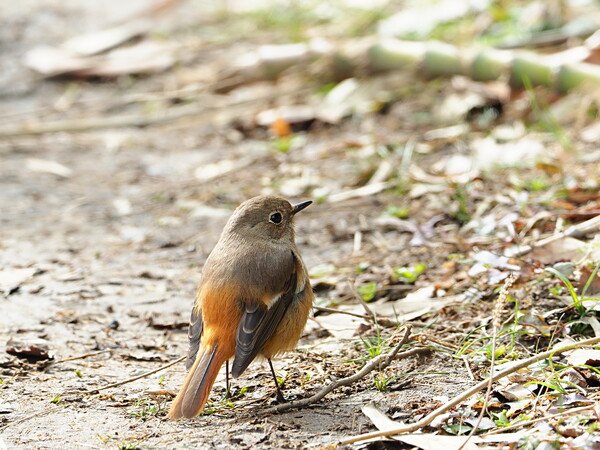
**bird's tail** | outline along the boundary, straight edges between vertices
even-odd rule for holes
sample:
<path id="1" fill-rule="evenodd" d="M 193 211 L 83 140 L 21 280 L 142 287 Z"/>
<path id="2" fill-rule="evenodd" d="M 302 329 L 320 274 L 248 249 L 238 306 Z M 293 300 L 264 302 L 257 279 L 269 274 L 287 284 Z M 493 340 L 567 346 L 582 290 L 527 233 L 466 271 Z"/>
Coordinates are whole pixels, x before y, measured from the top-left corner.
<path id="1" fill-rule="evenodd" d="M 192 418 L 198 415 L 202 410 L 207 400 L 213 384 L 223 363 L 228 359 L 220 350 L 217 343 L 213 348 L 201 348 L 197 355 L 194 363 L 187 375 L 183 385 L 172 404 L 168 416 L 169 419 L 177 419 L 183 417 Z"/>

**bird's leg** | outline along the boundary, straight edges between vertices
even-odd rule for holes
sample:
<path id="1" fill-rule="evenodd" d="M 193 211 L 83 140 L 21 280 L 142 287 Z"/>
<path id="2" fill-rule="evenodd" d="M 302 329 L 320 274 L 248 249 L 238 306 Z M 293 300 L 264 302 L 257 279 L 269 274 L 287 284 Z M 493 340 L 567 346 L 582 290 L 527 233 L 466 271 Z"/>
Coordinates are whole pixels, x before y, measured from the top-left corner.
<path id="1" fill-rule="evenodd" d="M 267 358 L 270 368 L 275 384 L 277 392 L 277 398 L 278 402 L 285 402 L 285 399 L 281 391 L 275 372 L 270 358 Z"/>
<path id="2" fill-rule="evenodd" d="M 228 359 L 225 363 L 226 367 L 226 388 L 225 399 L 230 398 L 231 394 L 230 390 L 229 373 L 229 363 Z"/>

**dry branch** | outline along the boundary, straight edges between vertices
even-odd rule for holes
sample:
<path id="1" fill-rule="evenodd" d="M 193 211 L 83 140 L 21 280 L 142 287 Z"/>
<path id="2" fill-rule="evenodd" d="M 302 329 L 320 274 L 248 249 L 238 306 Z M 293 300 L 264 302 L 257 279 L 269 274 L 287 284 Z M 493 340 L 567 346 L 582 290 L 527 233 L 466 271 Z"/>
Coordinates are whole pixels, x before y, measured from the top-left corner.
<path id="1" fill-rule="evenodd" d="M 571 226 L 564 231 L 540 240 L 531 245 L 522 246 L 518 246 L 510 249 L 506 252 L 506 256 L 511 257 L 517 257 L 522 256 L 530 252 L 535 248 L 544 247 L 544 246 L 566 237 L 578 237 L 583 234 L 587 234 L 600 229 L 600 215 L 581 223 Z"/>
<path id="2" fill-rule="evenodd" d="M 577 343 L 568 345 L 547 351 L 513 364 L 506 369 L 482 381 L 466 391 L 456 396 L 447 403 L 436 409 L 420 420 L 410 425 L 404 425 L 394 429 L 363 434 L 351 437 L 343 440 L 339 443 L 340 445 L 349 444 L 381 437 L 387 437 L 416 431 L 430 424 L 435 418 L 456 406 L 470 397 L 479 391 L 487 387 L 489 382 L 494 382 L 511 374 L 536 362 L 565 352 L 570 350 L 600 343 L 600 338 L 591 338 Z"/>
<path id="3" fill-rule="evenodd" d="M 405 334 L 393 350 L 386 354 L 374 358 L 359 371 L 352 375 L 332 382 L 324 387 L 315 394 L 307 398 L 278 405 L 267 409 L 261 412 L 268 414 L 273 414 L 296 408 L 302 408 L 319 401 L 329 393 L 335 389 L 340 387 L 349 385 L 363 378 L 369 373 L 376 369 L 382 370 L 388 366 L 393 360 L 407 357 L 424 352 L 429 350 L 425 348 L 417 348 L 399 353 L 400 348 L 409 341 L 411 327 L 407 324 Z"/>
<path id="4" fill-rule="evenodd" d="M 81 392 L 66 392 L 62 394 L 70 394 L 68 393 L 77 394 L 95 394 L 103 390 L 116 387 L 133 382 L 151 375 L 174 365 L 186 359 L 187 355 L 180 358 L 153 370 L 149 371 L 137 376 L 130 378 L 98 388 L 87 391 Z"/>

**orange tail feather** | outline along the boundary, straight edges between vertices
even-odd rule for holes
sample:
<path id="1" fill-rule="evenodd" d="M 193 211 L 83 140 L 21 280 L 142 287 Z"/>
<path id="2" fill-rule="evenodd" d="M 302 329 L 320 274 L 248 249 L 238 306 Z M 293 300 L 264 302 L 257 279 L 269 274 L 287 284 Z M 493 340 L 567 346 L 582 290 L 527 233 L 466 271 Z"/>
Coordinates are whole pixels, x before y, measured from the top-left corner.
<path id="1" fill-rule="evenodd" d="M 201 348 L 192 367 L 190 369 L 182 387 L 172 404 L 168 416 L 169 419 L 177 419 L 182 417 L 191 418 L 196 416 L 201 412 L 205 405 L 214 382 L 222 365 L 227 359 L 217 346 L 210 349 Z"/>

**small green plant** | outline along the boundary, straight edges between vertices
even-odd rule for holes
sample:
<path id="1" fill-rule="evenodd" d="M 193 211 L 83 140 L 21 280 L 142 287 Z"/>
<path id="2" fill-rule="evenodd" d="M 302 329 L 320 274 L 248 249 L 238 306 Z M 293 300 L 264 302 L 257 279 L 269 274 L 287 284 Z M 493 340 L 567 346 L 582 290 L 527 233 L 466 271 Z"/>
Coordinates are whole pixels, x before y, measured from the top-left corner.
<path id="1" fill-rule="evenodd" d="M 456 210 L 453 215 L 455 219 L 461 223 L 468 223 L 471 219 L 471 214 L 467 205 L 468 200 L 467 185 L 456 185 L 454 188 L 454 200 L 456 204 Z"/>
<path id="2" fill-rule="evenodd" d="M 356 266 L 355 271 L 356 274 L 364 273 L 371 265 L 371 263 L 367 261 L 362 261 Z"/>
<path id="3" fill-rule="evenodd" d="M 546 381 L 532 381 L 524 384 L 524 386 L 532 385 L 536 385 L 544 387 L 549 390 L 553 390 L 561 394 L 565 394 L 566 392 L 565 388 L 564 388 L 563 384 L 568 384 L 562 380 L 552 377 L 554 378 L 549 379 Z"/>
<path id="4" fill-rule="evenodd" d="M 563 294 L 564 290 L 563 286 L 556 286 L 554 287 L 550 287 L 549 290 L 550 293 L 556 296 L 560 296 Z"/>
<path id="5" fill-rule="evenodd" d="M 312 375 L 308 373 L 305 373 L 300 380 L 300 386 L 303 388 L 305 388 L 306 384 L 312 380 Z"/>
<path id="6" fill-rule="evenodd" d="M 74 371 L 75 375 L 79 378 L 82 378 L 83 376 L 82 372 L 80 370 L 76 369 Z"/>
<path id="7" fill-rule="evenodd" d="M 386 339 L 381 336 L 379 326 L 378 328 L 377 323 L 375 323 L 376 334 L 373 336 L 360 337 L 361 342 L 367 351 L 368 355 L 366 359 L 370 359 L 369 360 L 382 354 L 383 350 L 386 346 Z M 365 361 L 364 357 L 362 360 Z"/>
<path id="8" fill-rule="evenodd" d="M 536 117 L 536 122 L 549 133 L 553 134 L 557 142 L 566 150 L 572 150 L 574 147 L 572 142 L 565 130 L 553 115 L 548 104 L 545 102 L 541 101 L 533 87 L 529 77 L 524 77 L 523 84 L 528 93 L 532 110 Z"/>
<path id="9" fill-rule="evenodd" d="M 122 441 L 118 444 L 118 449 L 121 450 L 137 450 L 141 448 L 140 445 L 142 444 L 143 440 L 139 440 L 139 441 L 132 442 L 128 442 Z"/>
<path id="10" fill-rule="evenodd" d="M 551 181 L 545 176 L 537 176 L 530 179 L 525 183 L 523 187 L 528 191 L 533 192 L 537 192 L 547 190 L 551 185 Z"/>
<path id="11" fill-rule="evenodd" d="M 499 427 L 505 427 L 511 425 L 511 423 L 506 414 L 506 410 L 503 410 L 499 412 L 489 411 L 489 412 L 495 424 Z"/>
<path id="12" fill-rule="evenodd" d="M 205 416 L 216 414 L 220 411 L 227 408 L 232 409 L 235 405 L 231 399 L 231 397 L 228 398 L 224 398 L 221 401 L 217 402 L 209 400 L 204 408 L 200 414 L 200 415 Z"/>
<path id="13" fill-rule="evenodd" d="M 410 210 L 411 209 L 407 206 L 403 207 L 399 207 L 395 205 L 390 205 L 385 209 L 385 214 L 391 216 L 396 217 L 401 219 L 405 219 L 409 216 Z"/>
<path id="14" fill-rule="evenodd" d="M 274 148 L 279 152 L 282 153 L 288 153 L 290 150 L 292 146 L 293 140 L 293 134 L 288 136 L 275 138 L 273 141 Z"/>
<path id="15" fill-rule="evenodd" d="M 426 269 L 426 263 L 418 263 L 413 266 L 405 267 L 397 267 L 393 269 L 393 274 L 395 278 L 400 279 L 409 283 L 414 283 L 418 278 Z"/>
<path id="16" fill-rule="evenodd" d="M 585 296 L 590 286 L 600 267 L 600 263 L 597 263 L 590 275 L 580 294 L 578 294 L 575 288 L 567 276 L 555 267 L 546 268 L 547 271 L 560 279 L 567 289 L 573 301 L 573 306 L 579 315 L 582 317 L 588 312 L 582 302 L 590 300 L 600 301 L 598 298 L 589 298 Z"/>
<path id="17" fill-rule="evenodd" d="M 390 377 L 386 376 L 384 372 L 377 372 L 373 377 L 373 383 L 377 390 L 381 392 L 383 392 L 387 390 L 387 388 L 391 382 L 395 380 L 396 377 Z"/>
<path id="18" fill-rule="evenodd" d="M 160 401 L 152 400 L 148 398 L 142 398 L 135 402 L 136 409 L 128 411 L 127 414 L 138 418 L 157 416 L 162 412 L 166 410 L 166 401 Z"/>
<path id="19" fill-rule="evenodd" d="M 55 395 L 51 401 L 51 403 L 55 404 L 59 404 L 61 400 L 61 399 L 60 395 L 56 394 L 58 395 Z"/>
<path id="20" fill-rule="evenodd" d="M 242 397 L 247 393 L 248 389 L 247 387 L 242 387 L 244 388 L 236 389 L 230 389 L 230 393 L 229 397 L 225 397 L 230 399 L 234 397 Z"/>
<path id="21" fill-rule="evenodd" d="M 357 290 L 358 293 L 365 302 L 372 301 L 375 297 L 377 293 L 378 289 L 378 282 L 370 282 L 365 284 L 358 287 Z"/>

